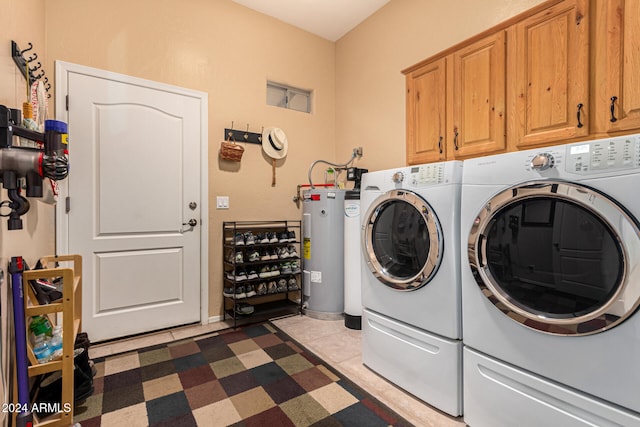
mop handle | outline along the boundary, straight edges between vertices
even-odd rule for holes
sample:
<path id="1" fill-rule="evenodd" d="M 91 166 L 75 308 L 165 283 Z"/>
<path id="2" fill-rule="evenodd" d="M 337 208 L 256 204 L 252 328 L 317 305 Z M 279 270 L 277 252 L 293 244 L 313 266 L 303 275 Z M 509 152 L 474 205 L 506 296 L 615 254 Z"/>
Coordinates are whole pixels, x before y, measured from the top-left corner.
<path id="1" fill-rule="evenodd" d="M 15 334 L 16 366 L 17 376 L 19 413 L 16 420 L 17 427 L 26 427 L 32 425 L 33 418 L 30 407 L 27 350 L 26 337 L 26 327 L 22 273 L 24 270 L 24 265 L 22 257 L 12 257 L 9 266 L 9 270 L 11 277 Z"/>

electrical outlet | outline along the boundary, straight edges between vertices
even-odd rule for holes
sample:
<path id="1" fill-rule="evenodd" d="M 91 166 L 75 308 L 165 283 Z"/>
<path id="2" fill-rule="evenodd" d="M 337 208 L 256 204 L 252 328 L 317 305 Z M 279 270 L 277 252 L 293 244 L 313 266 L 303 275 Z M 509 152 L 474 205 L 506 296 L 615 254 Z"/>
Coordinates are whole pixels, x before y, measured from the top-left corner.
<path id="1" fill-rule="evenodd" d="M 353 151 L 354 155 L 355 155 L 359 158 L 361 158 L 363 154 L 363 147 L 355 147 Z"/>
<path id="2" fill-rule="evenodd" d="M 227 196 L 217 196 L 216 199 L 216 209 L 229 209 L 229 197 Z"/>

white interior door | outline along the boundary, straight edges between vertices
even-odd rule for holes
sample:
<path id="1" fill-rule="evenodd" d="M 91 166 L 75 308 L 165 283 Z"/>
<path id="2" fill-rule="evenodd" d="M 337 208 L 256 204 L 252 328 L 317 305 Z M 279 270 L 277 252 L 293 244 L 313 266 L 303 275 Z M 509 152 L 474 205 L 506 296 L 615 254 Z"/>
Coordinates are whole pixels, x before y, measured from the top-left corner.
<path id="1" fill-rule="evenodd" d="M 61 80 L 57 87 L 57 99 L 68 97 L 66 116 L 57 115 L 69 124 L 70 173 L 63 187 L 63 196 L 69 197 L 66 209 L 58 208 L 58 252 L 77 253 L 83 255 L 83 328 L 94 342 L 205 320 L 207 277 L 203 254 L 206 250 L 206 184 L 207 94 L 71 64 L 59 63 L 57 74 Z M 196 226 L 187 225 L 190 220 L 196 220 Z"/>

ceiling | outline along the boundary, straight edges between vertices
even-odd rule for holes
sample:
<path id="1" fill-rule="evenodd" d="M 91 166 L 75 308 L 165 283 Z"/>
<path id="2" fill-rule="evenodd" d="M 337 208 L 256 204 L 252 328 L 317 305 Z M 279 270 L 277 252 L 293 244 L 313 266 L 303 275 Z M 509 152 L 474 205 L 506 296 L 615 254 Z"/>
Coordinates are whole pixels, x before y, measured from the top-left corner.
<path id="1" fill-rule="evenodd" d="M 253 0 L 231 0 L 237 3 L 259 12 L 265 14 L 334 42 L 340 38 L 363 21 L 372 14 L 390 1 L 388 0 Z"/>

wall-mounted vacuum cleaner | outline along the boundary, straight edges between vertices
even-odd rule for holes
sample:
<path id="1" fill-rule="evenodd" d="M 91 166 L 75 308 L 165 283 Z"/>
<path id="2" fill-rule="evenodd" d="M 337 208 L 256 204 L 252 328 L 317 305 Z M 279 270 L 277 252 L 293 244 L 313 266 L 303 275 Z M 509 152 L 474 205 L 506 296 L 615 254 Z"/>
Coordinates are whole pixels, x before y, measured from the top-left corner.
<path id="1" fill-rule="evenodd" d="M 20 110 L 8 108 L 0 104 L 0 178 L 3 188 L 7 189 L 9 200 L 0 202 L 0 216 L 8 218 L 8 230 L 22 229 L 22 221 L 20 217 L 28 212 L 30 206 L 28 201 L 21 193 L 21 179 L 26 179 L 26 197 L 43 197 L 43 178 L 49 178 L 54 181 L 62 180 L 67 177 L 69 169 L 67 153 L 68 139 L 67 123 L 50 119 L 45 122 L 45 133 L 36 132 L 19 126 L 22 121 Z M 36 142 L 44 148 L 37 148 L 14 146 L 14 135 Z M 1 208 L 10 208 L 9 213 L 2 212 Z"/>

